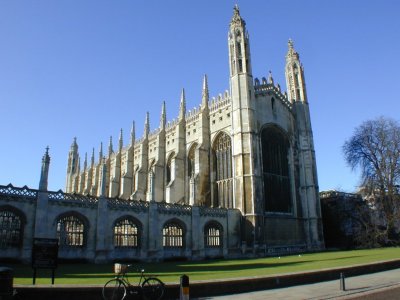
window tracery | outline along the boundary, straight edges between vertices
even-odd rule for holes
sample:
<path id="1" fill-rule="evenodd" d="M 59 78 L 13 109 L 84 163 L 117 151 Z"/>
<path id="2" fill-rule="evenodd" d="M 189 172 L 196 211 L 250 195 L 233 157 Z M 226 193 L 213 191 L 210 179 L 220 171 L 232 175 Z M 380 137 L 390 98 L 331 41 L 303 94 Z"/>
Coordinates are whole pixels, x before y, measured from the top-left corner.
<path id="1" fill-rule="evenodd" d="M 233 208 L 233 194 L 232 163 L 232 159 L 231 138 L 225 133 L 221 133 L 217 138 L 214 144 L 213 151 L 214 163 L 213 163 L 215 174 L 215 182 L 217 186 L 216 196 L 215 203 L 220 207 Z"/>
<path id="2" fill-rule="evenodd" d="M 222 227 L 219 223 L 215 222 L 211 222 L 206 225 L 204 230 L 205 246 L 211 248 L 217 248 L 222 247 L 222 240 L 223 234 Z"/>
<path id="3" fill-rule="evenodd" d="M 138 247 L 139 245 L 139 231 L 138 227 L 134 221 L 128 218 L 124 218 L 116 222 L 114 228 L 114 243 L 115 247 Z"/>
<path id="4" fill-rule="evenodd" d="M 23 223 L 20 216 L 12 211 L 8 210 L 2 210 L 0 213 L 0 248 L 4 249 L 12 247 L 22 247 L 23 227 Z"/>
<path id="5" fill-rule="evenodd" d="M 57 226 L 56 224 L 57 232 L 57 239 L 58 237 L 60 247 L 84 247 L 84 241 L 85 227 L 84 223 L 82 219 L 72 214 L 70 214 L 62 217 L 57 220 Z"/>
<path id="6" fill-rule="evenodd" d="M 183 229 L 178 223 L 174 222 L 168 222 L 163 228 L 163 247 L 174 248 L 182 248 L 183 246 Z"/>
<path id="7" fill-rule="evenodd" d="M 292 212 L 291 194 L 288 157 L 289 151 L 289 142 L 287 138 L 279 129 L 272 127 L 268 127 L 262 130 L 261 137 L 262 148 L 263 170 L 264 193 L 265 209 L 268 212 L 288 213 Z"/>

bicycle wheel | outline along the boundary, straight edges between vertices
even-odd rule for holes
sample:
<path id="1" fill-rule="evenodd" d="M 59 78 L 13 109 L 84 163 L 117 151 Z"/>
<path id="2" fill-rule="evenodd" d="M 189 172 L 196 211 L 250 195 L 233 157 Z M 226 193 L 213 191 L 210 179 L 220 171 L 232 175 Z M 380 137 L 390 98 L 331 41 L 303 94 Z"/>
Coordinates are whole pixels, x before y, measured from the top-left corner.
<path id="1" fill-rule="evenodd" d="M 157 278 L 151 277 L 145 280 L 142 284 L 142 293 L 143 299 L 148 300 L 158 300 L 162 299 L 164 292 L 165 287 L 164 286 L 163 282 Z"/>
<path id="2" fill-rule="evenodd" d="M 125 285 L 122 280 L 118 279 L 112 279 L 105 284 L 102 291 L 102 295 L 104 300 L 122 300 L 125 298 L 126 294 L 126 289 Z"/>

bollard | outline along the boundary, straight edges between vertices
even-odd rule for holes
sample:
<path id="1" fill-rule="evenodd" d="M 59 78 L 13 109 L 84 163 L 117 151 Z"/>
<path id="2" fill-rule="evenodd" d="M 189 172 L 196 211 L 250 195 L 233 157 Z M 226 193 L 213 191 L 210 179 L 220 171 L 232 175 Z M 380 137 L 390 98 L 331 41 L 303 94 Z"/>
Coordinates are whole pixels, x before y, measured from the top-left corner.
<path id="1" fill-rule="evenodd" d="M 340 288 L 343 292 L 344 291 L 346 290 L 345 283 L 345 278 L 344 273 L 340 273 Z"/>
<path id="2" fill-rule="evenodd" d="M 12 299 L 13 293 L 13 269 L 6 267 L 0 267 L 0 299 L 3 300 Z"/>
<path id="3" fill-rule="evenodd" d="M 189 277 L 186 275 L 182 275 L 180 279 L 180 300 L 189 300 Z"/>

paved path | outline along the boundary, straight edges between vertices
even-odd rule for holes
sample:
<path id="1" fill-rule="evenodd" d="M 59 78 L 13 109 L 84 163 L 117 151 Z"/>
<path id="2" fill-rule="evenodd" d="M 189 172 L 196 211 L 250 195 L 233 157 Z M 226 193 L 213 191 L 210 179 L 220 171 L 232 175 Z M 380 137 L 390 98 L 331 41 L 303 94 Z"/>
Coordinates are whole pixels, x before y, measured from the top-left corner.
<path id="1" fill-rule="evenodd" d="M 233 300 L 244 299 L 248 300 L 281 299 L 289 300 L 308 299 L 354 299 L 358 298 L 367 299 L 400 299 L 400 269 L 388 271 L 353 277 L 346 278 L 345 283 L 346 291 L 340 291 L 340 281 L 338 280 L 285 288 L 260 291 L 226 296 L 197 298 L 200 300 L 207 300 L 211 299 L 218 300 Z M 377 292 L 382 292 L 381 296 L 371 296 Z"/>

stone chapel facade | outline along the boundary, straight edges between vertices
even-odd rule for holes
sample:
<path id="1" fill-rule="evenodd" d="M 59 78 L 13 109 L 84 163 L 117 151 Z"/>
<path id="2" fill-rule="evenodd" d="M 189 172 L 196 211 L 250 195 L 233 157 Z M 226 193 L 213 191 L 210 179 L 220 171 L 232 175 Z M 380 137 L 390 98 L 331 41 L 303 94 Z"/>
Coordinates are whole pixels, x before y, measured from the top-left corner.
<path id="1" fill-rule="evenodd" d="M 160 218 L 160 214 L 175 214 L 174 220 L 192 235 L 192 242 L 183 243 L 176 240 L 180 247 L 193 247 L 208 223 L 216 224 L 208 234 L 212 238 L 216 232 L 224 232 L 224 251 L 220 252 L 223 256 L 251 253 L 257 255 L 277 252 L 267 249 L 295 249 L 303 251 L 324 248 L 321 214 L 313 139 L 303 66 L 291 40 L 289 40 L 285 66 L 287 91 L 282 91 L 279 84 L 275 84 L 271 74 L 267 78 L 253 79 L 249 36 L 246 30 L 246 24 L 235 6 L 228 34 L 230 79 L 230 91 L 210 100 L 206 76 L 204 77 L 201 103 L 199 107 L 187 112 L 184 89 L 181 94 L 179 116 L 173 122 L 167 122 L 165 102 L 162 106 L 160 123 L 157 129 L 150 131 L 150 120 L 147 112 L 143 135 L 137 140 L 133 123 L 129 144 L 124 146 L 121 133 L 117 147 L 114 151 L 111 137 L 106 156 L 101 144 L 97 163 L 93 152 L 89 162 L 86 154 L 82 167 L 76 139 L 72 143 L 68 157 L 66 192 L 50 199 L 47 192 L 47 201 L 79 199 L 79 204 L 87 200 L 93 210 L 85 222 L 96 219 L 97 228 L 90 228 L 94 237 L 102 232 L 99 216 L 105 219 L 113 217 L 114 230 L 108 231 L 102 245 L 92 246 L 108 250 L 106 257 L 110 259 L 118 257 L 106 244 L 115 240 L 115 225 L 126 229 L 129 222 L 120 217 L 126 214 L 138 221 L 137 230 L 141 229 L 146 241 L 146 254 L 142 251 L 141 257 L 149 257 L 157 251 L 164 251 L 163 255 L 155 254 L 156 257 L 166 257 L 164 229 L 180 234 L 176 226 L 169 227 L 168 218 Z M 181 256 L 194 256 L 193 253 L 203 253 L 197 257 L 204 257 L 206 241 L 195 247 L 197 252 L 180 252 Z M 160 238 L 159 246 L 152 246 L 151 239 Z M 59 225 L 55 220 L 52 230 L 59 232 Z M 46 190 L 47 184 L 42 184 L 38 196 Z M 85 208 L 79 208 L 79 214 L 85 216 Z M 189 220 L 179 220 L 180 216 L 190 216 Z M 144 219 L 138 214 L 147 214 Z"/>

